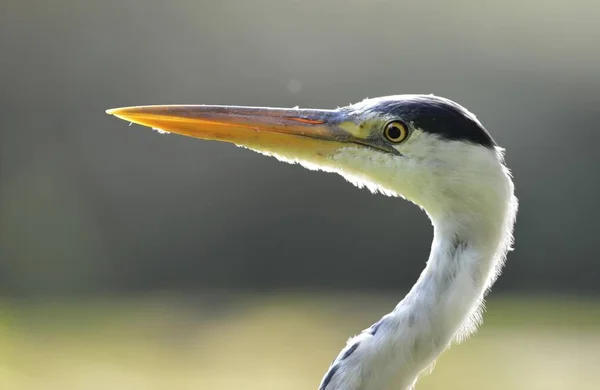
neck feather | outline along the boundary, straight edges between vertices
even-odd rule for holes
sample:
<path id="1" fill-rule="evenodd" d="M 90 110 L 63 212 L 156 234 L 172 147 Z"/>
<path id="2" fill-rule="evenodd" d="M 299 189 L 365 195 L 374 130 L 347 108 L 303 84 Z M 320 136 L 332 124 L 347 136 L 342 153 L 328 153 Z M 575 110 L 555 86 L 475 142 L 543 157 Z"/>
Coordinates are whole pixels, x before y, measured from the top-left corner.
<path id="1" fill-rule="evenodd" d="M 517 207 L 516 198 L 511 196 L 505 207 L 499 208 L 498 218 L 482 219 L 485 214 L 455 215 L 449 214 L 441 218 L 432 218 L 434 226 L 434 239 L 427 265 L 414 286 L 394 310 L 368 329 L 348 341 L 347 346 L 334 361 L 322 381 L 320 390 L 374 389 L 379 390 L 393 387 L 404 390 L 412 389 L 420 375 L 433 366 L 434 361 L 454 340 L 460 341 L 470 335 L 481 321 L 480 313 L 484 296 L 497 277 L 512 240 L 512 228 Z"/>
<path id="2" fill-rule="evenodd" d="M 398 376 L 405 389 L 411 389 L 421 373 L 432 367 L 435 360 L 453 341 L 462 341 L 475 331 L 482 320 L 481 312 L 485 295 L 497 277 L 502 267 L 506 253 L 512 243 L 512 229 L 516 212 L 516 197 L 508 196 L 509 201 L 497 210 L 496 215 L 487 215 L 483 213 L 463 213 L 459 215 L 448 214 L 439 218 L 432 217 L 434 228 L 434 237 L 427 265 L 416 283 L 407 295 L 397 306 L 391 314 L 391 319 L 397 323 L 397 333 L 388 335 L 393 340 L 392 345 L 400 346 L 398 351 L 404 363 Z"/>
<path id="3" fill-rule="evenodd" d="M 428 214 L 434 226 L 434 237 L 427 265 L 414 286 L 394 310 L 368 329 L 349 340 L 346 347 L 334 361 L 322 381 L 320 390 L 353 390 L 358 389 L 381 390 L 393 387 L 402 390 L 412 389 L 420 375 L 432 367 L 435 360 L 454 341 L 461 341 L 474 332 L 481 321 L 481 311 L 485 295 L 500 273 L 507 252 L 512 244 L 512 233 L 518 205 L 509 171 L 503 166 L 495 168 L 501 161 L 495 160 L 486 175 L 476 175 L 480 180 L 467 182 L 477 184 L 456 193 L 445 193 L 443 198 L 434 199 L 441 191 L 422 188 L 418 193 L 427 195 L 420 204 Z M 484 159 L 474 167 L 482 166 L 488 160 Z M 412 200 L 411 192 L 401 195 Z M 406 178 L 412 183 L 420 183 L 414 178 Z"/>

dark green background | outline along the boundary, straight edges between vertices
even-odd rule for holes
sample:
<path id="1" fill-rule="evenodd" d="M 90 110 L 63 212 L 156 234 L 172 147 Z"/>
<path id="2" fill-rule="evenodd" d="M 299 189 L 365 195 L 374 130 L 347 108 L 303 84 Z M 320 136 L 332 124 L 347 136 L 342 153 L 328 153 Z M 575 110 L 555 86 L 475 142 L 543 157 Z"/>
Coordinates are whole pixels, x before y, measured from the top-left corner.
<path id="1" fill-rule="evenodd" d="M 427 257 L 432 231 L 426 216 L 412 204 L 358 190 L 336 175 L 306 171 L 232 146 L 154 133 L 107 116 L 104 109 L 126 105 L 188 103 L 316 107 L 331 108 L 374 96 L 405 93 L 433 93 L 451 98 L 471 109 L 506 150 L 521 205 L 516 230 L 516 244 L 496 291 L 599 292 L 600 262 L 597 255 L 600 183 L 599 172 L 600 65 L 598 3 L 498 2 L 494 6 L 471 1 L 433 2 L 278 0 L 246 1 L 27 1 L 7 0 L 0 8 L 0 293 L 6 296 L 34 297 L 156 291 L 182 292 L 211 289 L 406 289 L 416 279 Z"/>

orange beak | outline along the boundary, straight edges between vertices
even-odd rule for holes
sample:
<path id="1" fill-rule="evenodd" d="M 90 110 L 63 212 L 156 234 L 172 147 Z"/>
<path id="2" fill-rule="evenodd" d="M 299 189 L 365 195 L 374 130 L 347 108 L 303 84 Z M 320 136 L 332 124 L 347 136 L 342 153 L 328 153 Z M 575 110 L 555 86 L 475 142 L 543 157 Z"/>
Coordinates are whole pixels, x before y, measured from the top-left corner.
<path id="1" fill-rule="evenodd" d="M 303 109 L 206 105 L 164 105 L 160 106 L 139 106 L 111 109 L 106 112 L 127 121 L 167 132 L 208 140 L 214 140 L 232 143 L 262 152 L 271 153 L 294 159 L 325 157 L 350 144 L 370 146 L 388 152 L 395 152 L 376 142 L 370 142 L 359 126 L 353 122 L 348 113 L 340 109 L 333 110 Z"/>
<path id="2" fill-rule="evenodd" d="M 350 142 L 351 135 L 335 126 L 343 116 L 339 110 L 292 109 L 231 106 L 187 105 L 165 105 L 163 106 L 141 106 L 111 109 L 106 112 L 127 121 L 168 132 L 208 140 L 217 140 L 266 151 L 283 152 L 288 149 L 308 148 L 317 153 L 328 153 L 340 147 L 340 143 Z"/>

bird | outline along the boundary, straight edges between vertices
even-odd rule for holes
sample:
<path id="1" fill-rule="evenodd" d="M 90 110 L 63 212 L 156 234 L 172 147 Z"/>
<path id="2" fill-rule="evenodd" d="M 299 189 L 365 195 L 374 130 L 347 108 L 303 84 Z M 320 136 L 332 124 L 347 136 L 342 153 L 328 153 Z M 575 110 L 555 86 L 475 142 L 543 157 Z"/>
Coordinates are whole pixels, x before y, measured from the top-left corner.
<path id="1" fill-rule="evenodd" d="M 431 373 L 436 359 L 452 345 L 466 340 L 481 324 L 486 297 L 503 269 L 508 252 L 512 251 L 518 204 L 511 172 L 505 162 L 505 149 L 499 146 L 475 115 L 453 100 L 430 94 L 404 94 L 372 98 L 334 109 L 322 109 L 211 105 L 169 105 L 135 106 L 112 109 L 105 112 L 125 120 L 164 132 L 231 143 L 292 164 L 299 164 L 308 169 L 336 173 L 357 187 L 412 202 L 425 212 L 434 227 L 430 253 L 424 269 L 413 286 L 398 304 L 370 327 L 350 338 L 322 377 L 318 390 L 413 390 L 422 375 Z M 395 257 L 404 258 L 400 234 Z"/>

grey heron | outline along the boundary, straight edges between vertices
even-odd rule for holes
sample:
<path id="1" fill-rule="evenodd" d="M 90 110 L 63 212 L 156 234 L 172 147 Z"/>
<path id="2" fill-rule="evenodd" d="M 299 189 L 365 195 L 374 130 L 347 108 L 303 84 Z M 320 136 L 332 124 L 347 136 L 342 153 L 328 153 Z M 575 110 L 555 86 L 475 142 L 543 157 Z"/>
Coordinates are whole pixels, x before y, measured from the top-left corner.
<path id="1" fill-rule="evenodd" d="M 430 217 L 434 232 L 431 251 L 424 270 L 413 287 L 394 309 L 369 328 L 349 339 L 346 346 L 335 359 L 321 381 L 320 390 L 356 390 L 413 389 L 421 374 L 431 369 L 436 358 L 454 342 L 462 341 L 475 331 L 481 322 L 484 298 L 499 275 L 513 241 L 513 231 L 518 205 L 510 172 L 504 162 L 504 153 L 477 118 L 465 108 L 448 99 L 431 95 L 397 95 L 369 99 L 347 106 L 329 110 L 313 109 L 199 105 L 138 106 L 113 109 L 106 112 L 125 120 L 164 131 L 209 140 L 229 142 L 290 163 L 297 163 L 309 169 L 338 173 L 354 185 L 390 196 L 400 197 L 419 205 Z"/>

